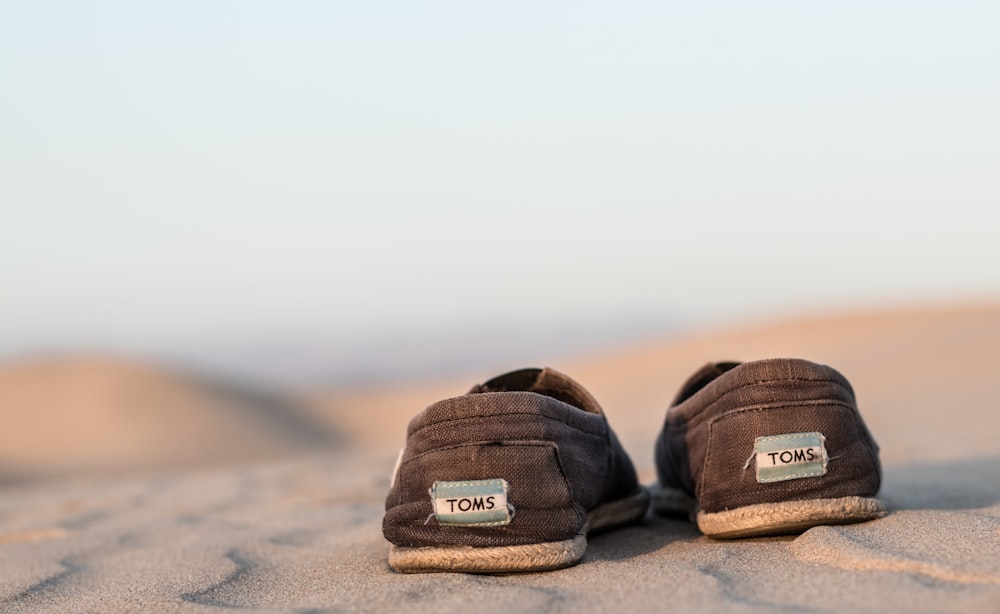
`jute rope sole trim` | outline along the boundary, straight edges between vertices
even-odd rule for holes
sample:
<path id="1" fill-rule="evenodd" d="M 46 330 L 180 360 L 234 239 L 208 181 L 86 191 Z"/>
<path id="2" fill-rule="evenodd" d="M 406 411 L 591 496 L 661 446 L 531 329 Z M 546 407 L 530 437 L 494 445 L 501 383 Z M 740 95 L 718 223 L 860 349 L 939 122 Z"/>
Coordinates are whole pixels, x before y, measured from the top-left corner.
<path id="1" fill-rule="evenodd" d="M 462 546 L 429 547 L 407 548 L 393 545 L 390 549 L 389 565 L 397 571 L 407 573 L 440 572 L 494 573 L 553 570 L 572 565 L 581 559 L 586 551 L 587 541 L 585 535 L 578 535 L 571 539 L 548 543 L 482 548 Z"/>
<path id="2" fill-rule="evenodd" d="M 855 523 L 886 516 L 886 510 L 877 498 L 850 496 L 839 498 L 804 500 L 751 505 L 716 513 L 697 512 L 698 527 L 704 534 L 717 539 L 726 539 L 779 534 L 796 533 L 813 526 Z"/>
<path id="3" fill-rule="evenodd" d="M 392 545 L 389 554 L 389 564 L 394 570 L 405 573 L 440 572 L 490 573 L 504 573 L 553 570 L 573 565 L 583 559 L 587 546 L 586 533 L 608 529 L 639 520 L 645 515 L 649 504 L 649 493 L 641 488 L 631 496 L 604 504 L 591 511 L 583 528 L 584 533 L 563 541 L 515 546 L 504 546 L 481 548 L 466 546 L 405 547 Z"/>

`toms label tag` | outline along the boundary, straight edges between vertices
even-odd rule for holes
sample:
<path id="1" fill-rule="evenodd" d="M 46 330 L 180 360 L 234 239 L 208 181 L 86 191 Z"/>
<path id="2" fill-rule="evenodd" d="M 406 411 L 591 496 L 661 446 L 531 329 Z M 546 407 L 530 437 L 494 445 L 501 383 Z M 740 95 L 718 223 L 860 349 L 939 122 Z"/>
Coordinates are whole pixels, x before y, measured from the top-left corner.
<path id="1" fill-rule="evenodd" d="M 759 437 L 755 439 L 756 478 L 759 483 L 765 483 L 810 477 L 823 476 L 827 471 L 828 458 L 825 446 L 825 438 L 820 432 L 805 432 Z"/>
<path id="2" fill-rule="evenodd" d="M 504 479 L 488 479 L 486 480 L 454 481 L 435 481 L 430 490 L 435 516 L 439 524 L 445 526 L 498 526 L 510 524 L 512 516 L 507 494 L 510 486 Z"/>

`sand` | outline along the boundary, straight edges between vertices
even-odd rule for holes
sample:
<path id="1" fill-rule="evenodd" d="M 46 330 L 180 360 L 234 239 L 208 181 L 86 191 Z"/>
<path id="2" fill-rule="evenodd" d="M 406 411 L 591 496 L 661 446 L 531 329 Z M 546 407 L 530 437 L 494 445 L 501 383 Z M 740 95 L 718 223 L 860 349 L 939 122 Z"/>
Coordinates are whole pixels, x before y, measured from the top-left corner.
<path id="1" fill-rule="evenodd" d="M 600 400 L 645 480 L 652 480 L 652 443 L 670 399 L 686 375 L 708 360 L 797 356 L 831 364 L 854 383 L 862 411 L 882 449 L 889 517 L 863 524 L 809 529 L 800 536 L 720 542 L 702 537 L 691 523 L 650 517 L 637 526 L 593 537 L 583 563 L 562 571 L 502 576 L 394 574 L 386 565 L 387 545 L 381 535 L 382 506 L 393 462 L 409 417 L 428 403 L 458 393 L 495 373 L 369 390 L 319 392 L 288 403 L 253 404 L 245 396 L 209 392 L 176 375 L 106 363 L 101 393 L 76 392 L 84 412 L 121 411 L 119 388 L 165 386 L 176 401 L 160 413 L 198 401 L 199 410 L 183 413 L 182 433 L 171 431 L 173 420 L 150 417 L 161 437 L 190 442 L 194 436 L 183 429 L 229 428 L 228 455 L 192 446 L 173 459 L 145 428 L 111 421 L 70 447 L 31 420 L 32 412 L 16 413 L 27 441 L 5 432 L 0 444 L 16 440 L 22 452 L 0 455 L 0 472 L 16 464 L 19 476 L 0 488 L 0 611 L 76 612 L 252 610 L 290 612 L 503 612 L 718 611 L 1000 612 L 1000 412 L 994 397 L 1000 364 L 1000 305 L 845 314 L 703 332 L 672 340 L 566 358 L 550 365 L 578 379 Z M 56 381 L 93 368 L 92 361 L 8 367 L 0 372 L 0 405 L 8 425 L 28 381 Z M 137 434 L 148 433 L 151 459 L 121 445 Z M 72 414 L 72 404 L 36 392 L 33 398 Z M 287 419 L 324 435 L 319 445 L 298 428 L 277 427 Z M 104 449 L 121 450 L 93 467 L 82 461 Z M 29 478 L 36 463 L 45 464 L 45 479 Z"/>

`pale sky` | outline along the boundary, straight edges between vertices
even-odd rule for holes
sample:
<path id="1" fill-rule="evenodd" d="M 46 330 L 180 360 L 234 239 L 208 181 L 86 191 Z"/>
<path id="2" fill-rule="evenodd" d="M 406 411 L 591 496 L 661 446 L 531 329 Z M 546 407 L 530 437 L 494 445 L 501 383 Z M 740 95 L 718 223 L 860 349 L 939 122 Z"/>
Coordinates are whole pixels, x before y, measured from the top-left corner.
<path id="1" fill-rule="evenodd" d="M 38 348 L 114 347 L 139 351 L 289 338 L 376 337 L 425 330 L 562 325 L 614 329 L 629 321 L 712 322 L 845 306 L 1000 296 L 1000 5 L 990 2 L 539 3 L 413 2 L 25 2 L 0 1 L 0 357 Z"/>

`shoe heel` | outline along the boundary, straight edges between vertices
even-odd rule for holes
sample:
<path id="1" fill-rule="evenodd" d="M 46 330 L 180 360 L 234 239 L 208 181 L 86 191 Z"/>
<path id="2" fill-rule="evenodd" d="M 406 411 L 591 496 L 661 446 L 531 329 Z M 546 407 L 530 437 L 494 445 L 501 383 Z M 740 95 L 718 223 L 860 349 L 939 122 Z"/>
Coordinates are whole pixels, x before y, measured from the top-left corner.
<path id="1" fill-rule="evenodd" d="M 428 451 L 401 463 L 390 497 L 402 497 L 402 493 L 425 493 L 415 499 L 401 500 L 387 509 L 383 527 L 386 537 L 395 544 L 390 551 L 390 566 L 401 572 L 456 571 L 487 573 L 551 569 L 571 565 L 581 558 L 586 548 L 584 533 L 585 514 L 574 504 L 570 488 L 561 466 L 557 447 L 549 441 L 511 441 L 507 442 L 480 442 Z M 496 497 L 490 497 L 484 492 L 477 497 L 476 488 L 500 488 L 490 491 Z"/>
<path id="2" fill-rule="evenodd" d="M 886 510 L 874 496 L 880 486 L 880 468 L 875 445 L 855 409 L 833 401 L 818 401 L 807 404 L 771 404 L 765 407 L 753 407 L 729 413 L 712 422 L 698 501 L 702 504 L 697 516 L 698 527 L 707 535 L 720 539 L 761 535 L 796 533 L 815 525 L 859 522 L 883 516 Z"/>

